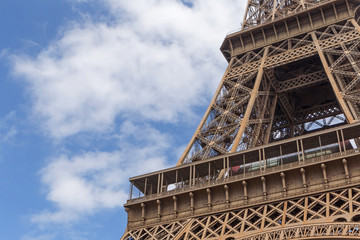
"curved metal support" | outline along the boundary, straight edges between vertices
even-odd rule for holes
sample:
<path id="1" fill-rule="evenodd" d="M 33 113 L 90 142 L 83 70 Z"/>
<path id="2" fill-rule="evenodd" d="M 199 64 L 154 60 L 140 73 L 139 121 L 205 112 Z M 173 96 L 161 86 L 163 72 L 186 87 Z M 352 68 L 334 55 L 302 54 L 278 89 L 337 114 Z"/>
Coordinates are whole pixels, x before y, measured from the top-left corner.
<path id="1" fill-rule="evenodd" d="M 239 240 L 251 240 L 274 239 L 360 239 L 360 223 L 350 223 L 347 222 L 343 223 L 317 224 L 304 225 L 291 227 L 280 229 L 276 229 L 259 234 L 257 234 L 245 237 L 239 237 L 233 236 L 234 239 Z"/>

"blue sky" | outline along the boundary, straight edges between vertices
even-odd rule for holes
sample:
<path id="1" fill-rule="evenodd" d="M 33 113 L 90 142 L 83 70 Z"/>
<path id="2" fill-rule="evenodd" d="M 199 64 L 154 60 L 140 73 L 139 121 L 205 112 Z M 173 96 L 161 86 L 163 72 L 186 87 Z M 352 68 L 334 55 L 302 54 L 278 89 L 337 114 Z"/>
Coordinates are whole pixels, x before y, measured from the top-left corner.
<path id="1" fill-rule="evenodd" d="M 119 239 L 126 229 L 126 215 L 122 205 L 126 202 L 128 191 L 128 178 L 146 172 L 175 165 L 198 124 L 226 67 L 226 63 L 219 50 L 223 38 L 230 31 L 239 28 L 245 5 L 245 0 L 96 0 L 31 0 L 2 0 L 0 4 L 0 28 L 2 32 L 0 43 L 0 230 L 3 240 Z"/>

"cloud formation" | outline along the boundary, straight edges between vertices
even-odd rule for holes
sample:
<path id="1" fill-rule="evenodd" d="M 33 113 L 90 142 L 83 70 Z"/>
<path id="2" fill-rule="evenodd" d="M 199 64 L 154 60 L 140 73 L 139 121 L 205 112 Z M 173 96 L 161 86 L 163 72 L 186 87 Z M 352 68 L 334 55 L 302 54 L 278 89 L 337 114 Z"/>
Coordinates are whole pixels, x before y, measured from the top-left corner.
<path id="1" fill-rule="evenodd" d="M 63 155 L 53 158 L 48 165 L 41 170 L 41 181 L 45 185 L 47 194 L 46 198 L 56 206 L 57 211 L 45 211 L 32 217 L 32 221 L 40 224 L 53 223 L 69 223 L 79 219 L 87 215 L 92 214 L 102 209 L 109 209 L 122 206 L 128 197 L 128 178 L 134 175 L 137 175 L 167 167 L 165 154 L 169 147 L 170 138 L 165 134 L 160 133 L 159 131 L 150 127 L 138 127 L 127 121 L 122 127 L 126 129 L 124 134 L 118 139 L 119 147 L 119 151 L 107 152 L 87 152 L 73 156 Z M 148 137 L 140 139 L 135 139 L 142 134 Z M 131 145 L 126 142 L 132 141 Z"/>
<path id="2" fill-rule="evenodd" d="M 24 78 L 29 83 L 29 92 L 33 101 L 33 114 L 41 120 L 45 131 L 55 138 L 64 138 L 80 132 L 104 132 L 113 129 L 117 117 L 121 119 L 138 119 L 156 121 L 176 122 L 184 115 L 191 116 L 193 107 L 205 104 L 204 97 L 212 94 L 226 64 L 218 49 L 226 32 L 238 26 L 240 1 L 232 0 L 198 0 L 190 1 L 192 8 L 177 0 L 125 1 L 103 0 L 111 10 L 114 20 L 107 22 L 86 18 L 81 23 L 73 24 L 64 30 L 60 38 L 53 42 L 35 57 L 13 56 L 13 69 L 15 74 Z"/>
<path id="3" fill-rule="evenodd" d="M 194 114 L 194 108 L 208 104 L 205 100 L 212 95 L 222 76 L 226 63 L 218 49 L 226 33 L 239 26 L 241 9 L 245 5 L 245 1 L 231 0 L 130 0 L 102 0 L 110 14 L 109 20 L 95 19 L 88 15 L 80 22 L 72 23 L 65 27 L 58 38 L 52 42 L 35 56 L 12 56 L 13 71 L 16 76 L 23 78 L 27 82 L 33 113 L 42 129 L 51 139 L 62 140 L 80 133 L 97 133 L 108 134 L 113 142 L 115 134 L 120 149 L 108 151 L 88 151 L 62 154 L 51 157 L 50 162 L 40 172 L 42 182 L 46 188 L 46 199 L 54 204 L 55 210 L 47 210 L 32 217 L 32 222 L 43 223 L 69 223 L 100 210 L 120 207 L 126 200 L 128 188 L 128 177 L 167 167 L 170 147 L 178 151 L 179 146 L 171 142 L 171 138 L 154 127 L 154 123 L 164 122 L 172 124 L 185 119 Z"/>

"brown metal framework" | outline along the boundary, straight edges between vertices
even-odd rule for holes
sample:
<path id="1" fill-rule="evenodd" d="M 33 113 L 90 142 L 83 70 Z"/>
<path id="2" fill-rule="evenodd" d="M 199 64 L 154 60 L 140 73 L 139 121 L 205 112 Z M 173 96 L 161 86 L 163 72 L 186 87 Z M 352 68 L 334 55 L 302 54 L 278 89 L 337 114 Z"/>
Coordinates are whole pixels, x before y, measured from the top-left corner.
<path id="1" fill-rule="evenodd" d="M 360 121 L 360 19 L 359 0 L 249 0 L 241 31 L 227 35 L 220 49 L 229 63 L 217 90 L 196 131 L 176 167 L 132 178 L 129 199 L 125 207 L 128 213 L 128 228 L 122 239 L 126 240 L 141 239 L 254 239 L 360 239 Z"/>
<path id="2" fill-rule="evenodd" d="M 321 26 L 326 20 L 320 16 L 313 16 L 308 12 L 306 20 L 295 25 L 289 21 L 286 33 L 272 29 L 277 38 L 282 34 L 288 35 L 300 29 L 309 29 L 309 31 L 263 47 L 231 56 L 228 67 L 211 103 L 192 139 L 180 159 L 179 164 L 202 160 L 227 153 L 240 151 L 263 144 L 305 134 L 314 129 L 314 124 L 322 128 L 327 127 L 333 123 L 336 118 L 337 123 L 352 123 L 359 120 L 360 114 L 360 78 L 359 59 L 360 29 L 358 24 L 354 18 L 346 19 L 331 25 L 315 28 L 316 18 Z M 356 13 L 351 11 L 349 2 L 336 1 L 337 5 L 350 16 Z M 326 10 L 326 5 L 319 11 L 328 14 L 340 13 L 334 2 L 330 10 Z M 230 36 L 228 43 L 229 50 L 223 45 L 223 52 L 237 52 L 232 43 L 234 36 Z M 261 29 L 264 34 L 261 41 L 265 42 L 269 41 L 270 37 L 266 38 L 265 30 Z M 296 19 L 303 19 L 299 15 Z M 254 39 L 253 45 L 257 45 Z"/>
<path id="3" fill-rule="evenodd" d="M 330 239 L 341 238 L 360 239 L 360 208 L 359 204 L 360 196 L 360 188 L 350 188 L 348 189 L 335 191 L 297 199 L 279 202 L 233 211 L 181 221 L 128 231 L 127 235 L 124 239 L 165 239 L 239 239 L 247 239 L 251 240 L 264 239 L 305 239 L 326 238 Z M 357 213 L 352 218 L 348 219 L 345 216 L 351 212 Z M 328 220 L 332 217 L 332 221 Z"/>

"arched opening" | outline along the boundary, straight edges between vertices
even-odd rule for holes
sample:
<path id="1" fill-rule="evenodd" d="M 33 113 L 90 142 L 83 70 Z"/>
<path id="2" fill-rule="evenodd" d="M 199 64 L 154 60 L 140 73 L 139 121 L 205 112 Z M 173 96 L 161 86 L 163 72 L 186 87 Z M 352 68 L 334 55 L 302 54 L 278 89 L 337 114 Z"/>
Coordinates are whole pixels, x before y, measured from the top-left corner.
<path id="1" fill-rule="evenodd" d="M 338 218 L 333 221 L 335 222 L 347 222 L 347 219 L 343 218 Z"/>
<path id="2" fill-rule="evenodd" d="M 357 7 L 355 11 L 355 20 L 358 21 L 360 20 L 360 7 Z"/>
<path id="3" fill-rule="evenodd" d="M 226 238 L 226 240 L 235 240 L 235 238 L 233 237 L 228 237 L 230 238 Z"/>
<path id="4" fill-rule="evenodd" d="M 352 219 L 353 222 L 360 222 L 360 215 L 355 215 Z"/>

